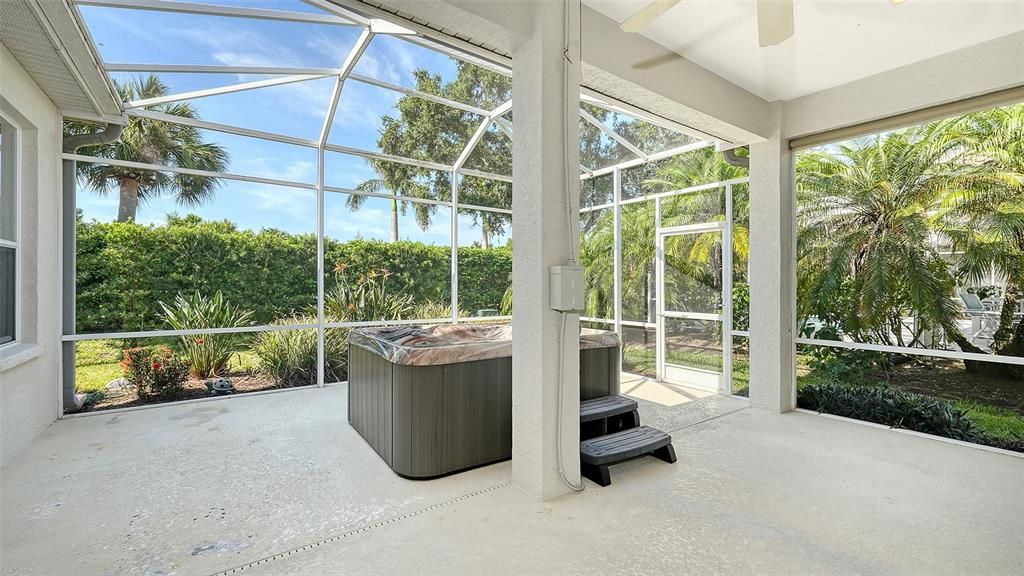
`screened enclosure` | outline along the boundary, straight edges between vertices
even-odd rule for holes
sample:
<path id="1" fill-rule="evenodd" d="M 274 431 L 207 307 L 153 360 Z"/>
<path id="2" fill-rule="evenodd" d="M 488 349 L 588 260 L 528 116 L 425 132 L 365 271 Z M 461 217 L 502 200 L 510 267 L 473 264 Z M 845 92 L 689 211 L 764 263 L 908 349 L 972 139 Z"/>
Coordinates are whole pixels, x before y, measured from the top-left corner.
<path id="1" fill-rule="evenodd" d="M 359 326 L 507 320 L 511 319 L 512 105 L 509 67 L 382 20 L 318 0 L 220 4 L 163 1 L 90 0 L 75 2 L 113 86 L 123 99 L 129 122 L 117 143 L 64 154 L 77 165 L 77 189 L 64 210 L 77 215 L 73 230 L 64 231 L 75 258 L 75 278 L 65 278 L 65 290 L 74 294 L 74 329 L 63 334 L 64 345 L 75 348 L 74 389 L 100 409 L 207 395 L 203 380 L 228 376 L 241 392 L 345 380 L 347 330 Z M 591 234 L 606 234 L 606 259 L 589 258 L 588 274 L 611 282 L 589 315 L 628 340 L 655 323 L 652 277 L 636 271 L 650 265 L 655 247 L 655 214 L 664 214 L 664 225 L 723 220 L 725 211 L 695 189 L 724 193 L 743 182 L 712 173 L 682 181 L 666 173 L 695 159 L 719 158 L 710 142 L 684 127 L 584 89 L 580 105 L 581 219 L 584 256 L 591 250 Z M 132 370 L 155 363 L 174 366 L 185 375 L 165 390 L 154 388 L 143 399 L 124 392 Z M 649 243 L 647 253 L 624 250 L 619 225 L 633 214 Z M 98 124 L 67 120 L 66 134 L 97 132 Z"/>

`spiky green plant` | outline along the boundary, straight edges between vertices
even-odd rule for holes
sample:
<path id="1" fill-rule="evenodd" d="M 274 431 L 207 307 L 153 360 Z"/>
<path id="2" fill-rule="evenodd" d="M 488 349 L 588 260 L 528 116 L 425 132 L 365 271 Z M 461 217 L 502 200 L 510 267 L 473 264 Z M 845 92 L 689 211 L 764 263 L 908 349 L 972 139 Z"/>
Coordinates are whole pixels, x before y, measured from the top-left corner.
<path id="1" fill-rule="evenodd" d="M 409 317 L 415 308 L 412 296 L 388 286 L 389 272 L 384 269 L 375 269 L 351 279 L 346 263 L 338 263 L 335 268 L 336 284 L 325 296 L 325 314 L 335 321 L 397 320 Z"/>
<path id="2" fill-rule="evenodd" d="M 258 367 L 261 373 L 273 379 L 278 387 L 291 387 L 315 384 L 317 379 L 318 338 L 316 329 L 289 329 L 264 332 L 257 335 L 253 347 L 258 359 Z M 325 348 L 325 379 L 329 382 L 344 379 L 347 356 L 348 329 L 327 329 L 324 334 Z M 274 323 L 280 325 L 305 325 L 317 323 L 317 317 L 313 315 L 296 315 Z"/>
<path id="3" fill-rule="evenodd" d="M 208 298 L 197 291 L 189 295 L 177 294 L 171 306 L 159 301 L 165 322 L 174 330 L 185 330 L 215 328 L 237 328 L 251 325 L 251 313 L 229 303 L 220 291 Z M 179 337 L 178 353 L 187 363 L 192 374 L 198 378 L 206 378 L 223 373 L 232 355 L 238 351 L 245 336 L 244 334 L 203 334 Z"/>

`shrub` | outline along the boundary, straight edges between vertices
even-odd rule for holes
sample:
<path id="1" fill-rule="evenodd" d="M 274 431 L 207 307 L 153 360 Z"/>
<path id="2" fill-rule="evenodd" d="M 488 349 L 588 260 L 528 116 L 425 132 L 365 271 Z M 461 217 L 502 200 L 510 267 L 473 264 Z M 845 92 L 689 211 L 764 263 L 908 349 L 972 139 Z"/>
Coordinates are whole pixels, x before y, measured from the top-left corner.
<path id="1" fill-rule="evenodd" d="M 391 275 L 386 269 L 374 269 L 353 279 L 348 271 L 349 266 L 344 263 L 338 263 L 335 268 L 336 285 L 325 297 L 325 312 L 332 320 L 343 321 L 398 320 L 411 316 L 415 306 L 412 297 L 401 290 L 395 290 L 389 287 L 388 280 Z"/>
<path id="2" fill-rule="evenodd" d="M 445 303 L 431 301 L 422 304 L 416 305 L 409 317 L 415 319 L 443 319 L 451 317 L 451 306 Z M 470 317 L 469 312 L 465 310 L 459 310 L 459 317 Z"/>
<path id="3" fill-rule="evenodd" d="M 316 304 L 316 236 L 311 234 L 290 234 L 271 229 L 258 231 L 240 230 L 227 221 L 206 221 L 193 216 L 169 217 L 167 226 L 148 226 L 132 222 L 77 222 L 77 327 L 80 332 L 94 331 L 109 332 L 154 329 L 163 326 L 158 301 L 171 302 L 177 293 L 223 291 L 225 299 L 253 313 L 252 321 L 266 325 L 281 317 L 303 312 Z M 325 262 L 347 262 L 350 274 L 365 274 L 385 267 L 390 273 L 387 279 L 388 290 L 406 293 L 416 302 L 445 301 L 450 293 L 450 248 L 407 241 L 393 243 L 369 240 L 340 241 L 325 240 Z M 511 272 L 511 248 L 459 247 L 461 308 L 472 311 L 499 307 L 505 284 Z M 334 288 L 329 278 L 327 290 Z"/>
<path id="4" fill-rule="evenodd" d="M 317 377 L 317 353 L 318 345 L 316 329 L 291 329 L 259 333 L 252 348 L 258 357 L 258 367 L 261 373 L 273 379 L 279 387 L 289 387 L 315 384 Z M 327 329 L 325 333 L 325 376 L 327 380 L 342 380 L 346 377 L 348 331 L 344 329 Z M 316 316 L 304 315 L 281 320 L 277 324 L 315 324 L 317 320 Z"/>
<path id="5" fill-rule="evenodd" d="M 214 328 L 227 328 L 249 326 L 252 313 L 231 305 L 219 290 L 211 297 L 207 298 L 197 291 L 186 297 L 179 293 L 175 298 L 172 307 L 159 301 L 166 322 L 173 328 L 179 330 Z M 181 336 L 179 346 L 179 353 L 183 356 L 193 375 L 199 378 L 208 378 L 222 373 L 234 353 L 238 351 L 241 341 L 246 337 L 242 334 L 207 334 L 195 336 Z"/>
<path id="6" fill-rule="evenodd" d="M 188 375 L 188 368 L 184 363 L 174 357 L 170 348 L 166 346 L 159 347 L 131 348 L 124 350 L 124 358 L 121 363 L 125 376 L 135 387 L 139 400 L 145 402 L 155 400 L 164 401 L 175 400 L 181 395 L 184 383 Z"/>
<path id="7" fill-rule="evenodd" d="M 809 368 L 819 377 L 831 382 L 839 383 L 862 380 L 869 373 L 878 369 L 888 369 L 890 365 L 890 357 L 884 353 L 825 346 L 811 346 L 806 351 L 807 363 Z M 832 325 L 825 325 L 809 336 L 825 340 L 841 340 L 839 333 Z"/>
<path id="8" fill-rule="evenodd" d="M 891 389 L 886 387 L 848 386 L 830 383 L 808 385 L 800 388 L 798 394 L 798 407 L 881 424 L 896 428 L 902 428 L 964 441 L 976 442 L 982 436 L 967 415 L 948 402 L 928 396 Z"/>

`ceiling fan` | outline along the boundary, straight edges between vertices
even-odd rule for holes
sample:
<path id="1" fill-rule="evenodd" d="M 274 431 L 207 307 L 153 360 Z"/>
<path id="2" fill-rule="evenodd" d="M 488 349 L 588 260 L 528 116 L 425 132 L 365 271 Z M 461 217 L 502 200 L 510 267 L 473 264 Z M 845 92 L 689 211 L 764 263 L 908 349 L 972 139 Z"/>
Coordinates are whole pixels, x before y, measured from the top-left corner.
<path id="1" fill-rule="evenodd" d="M 774 46 L 794 35 L 793 0 L 756 0 L 756 11 L 758 30 L 758 43 L 760 47 Z M 650 4 L 627 19 L 621 24 L 621 29 L 626 32 L 639 32 L 662 15 L 684 0 L 653 0 Z M 906 0 L 890 0 L 894 4 L 901 4 Z"/>

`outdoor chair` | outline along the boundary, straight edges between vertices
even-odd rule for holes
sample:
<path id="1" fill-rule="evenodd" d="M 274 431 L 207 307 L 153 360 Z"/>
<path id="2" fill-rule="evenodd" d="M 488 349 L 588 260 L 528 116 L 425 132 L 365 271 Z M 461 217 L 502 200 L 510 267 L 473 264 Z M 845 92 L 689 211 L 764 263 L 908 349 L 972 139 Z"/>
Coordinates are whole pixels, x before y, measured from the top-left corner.
<path id="1" fill-rule="evenodd" d="M 971 322 L 970 341 L 977 345 L 979 340 L 986 341 L 985 344 L 991 341 L 998 327 L 999 318 L 998 312 L 993 306 L 982 301 L 977 294 L 962 292 L 960 297 L 964 305 L 964 312 Z"/>

